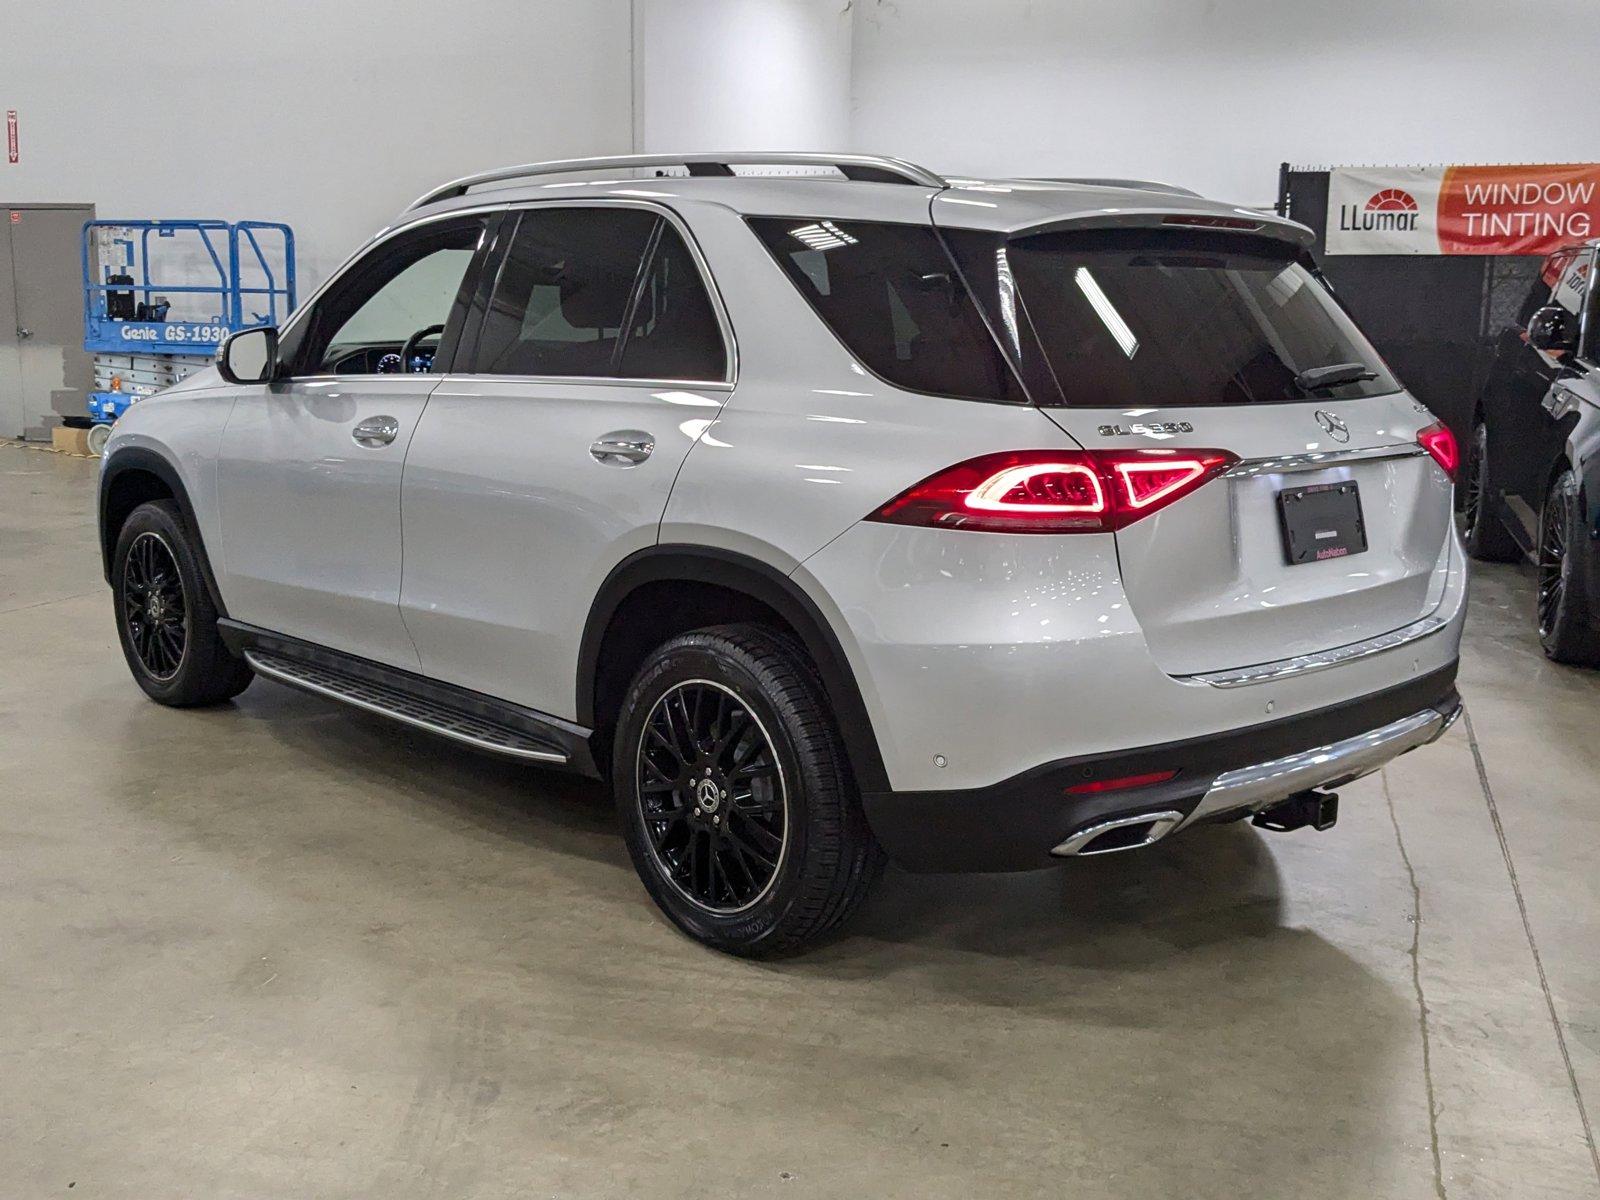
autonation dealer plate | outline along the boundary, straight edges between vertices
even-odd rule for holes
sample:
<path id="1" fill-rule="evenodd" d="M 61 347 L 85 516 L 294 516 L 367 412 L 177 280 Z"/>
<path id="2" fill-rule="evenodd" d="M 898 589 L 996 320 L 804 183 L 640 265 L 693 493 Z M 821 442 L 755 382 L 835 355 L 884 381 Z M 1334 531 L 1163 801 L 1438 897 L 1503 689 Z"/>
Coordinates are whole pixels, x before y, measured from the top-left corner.
<path id="1" fill-rule="evenodd" d="M 1363 552 L 1368 548 L 1358 486 L 1353 480 L 1284 490 L 1277 493 L 1285 551 L 1290 565 L 1343 557 Z"/>

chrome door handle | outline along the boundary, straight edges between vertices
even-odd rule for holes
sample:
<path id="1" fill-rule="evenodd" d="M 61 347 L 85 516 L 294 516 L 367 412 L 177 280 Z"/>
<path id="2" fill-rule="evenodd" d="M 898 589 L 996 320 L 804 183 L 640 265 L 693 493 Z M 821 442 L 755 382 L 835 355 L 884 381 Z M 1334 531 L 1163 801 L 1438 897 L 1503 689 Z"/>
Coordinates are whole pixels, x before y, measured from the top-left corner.
<path id="1" fill-rule="evenodd" d="M 351 437 L 360 445 L 370 448 L 376 448 L 392 443 L 399 434 L 399 421 L 391 416 L 381 415 L 365 419 L 352 428 Z"/>
<path id="2" fill-rule="evenodd" d="M 16 334 L 19 340 L 25 340 L 34 337 L 33 330 L 18 326 L 16 329 Z"/>
<path id="3" fill-rule="evenodd" d="M 626 430 L 609 433 L 596 440 L 589 448 L 590 454 L 599 462 L 606 465 L 631 466 L 644 462 L 653 452 L 656 444 L 652 434 L 636 430 Z"/>

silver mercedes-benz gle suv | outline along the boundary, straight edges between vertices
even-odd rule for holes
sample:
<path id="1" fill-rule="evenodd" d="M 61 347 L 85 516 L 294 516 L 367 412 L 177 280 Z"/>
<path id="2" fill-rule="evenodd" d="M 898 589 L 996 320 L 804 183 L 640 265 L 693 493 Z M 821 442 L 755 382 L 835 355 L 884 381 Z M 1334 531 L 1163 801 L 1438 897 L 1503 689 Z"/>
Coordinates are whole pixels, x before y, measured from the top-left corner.
<path id="1" fill-rule="evenodd" d="M 123 647 L 135 680 L 159 703 L 219 703 L 263 675 L 486 750 L 609 779 L 633 861 L 656 904 L 693 938 L 741 955 L 792 953 L 837 926 L 857 908 L 889 857 L 914 870 L 1011 870 L 1150 845 L 1188 826 L 1249 816 L 1272 829 L 1332 823 L 1337 787 L 1438 736 L 1453 720 L 1467 568 L 1451 517 L 1455 440 L 1394 378 L 1318 275 L 1304 226 L 1162 185 L 1116 180 L 947 179 L 905 161 L 856 155 L 749 154 L 634 157 L 527 165 L 457 180 L 422 197 L 354 256 L 283 327 L 235 333 L 212 368 L 132 408 L 115 426 L 101 467 L 100 534 Z"/>

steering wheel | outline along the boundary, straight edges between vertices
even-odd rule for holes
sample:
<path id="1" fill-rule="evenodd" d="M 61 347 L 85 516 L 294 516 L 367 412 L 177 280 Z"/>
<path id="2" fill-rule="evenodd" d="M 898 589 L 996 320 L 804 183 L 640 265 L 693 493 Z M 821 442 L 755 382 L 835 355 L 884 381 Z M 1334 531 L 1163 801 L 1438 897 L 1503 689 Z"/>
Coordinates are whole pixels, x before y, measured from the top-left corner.
<path id="1" fill-rule="evenodd" d="M 444 327 L 441 323 L 419 329 L 408 338 L 402 347 L 399 356 L 398 371 L 407 372 L 411 370 L 410 364 L 421 342 L 432 336 L 442 334 Z"/>

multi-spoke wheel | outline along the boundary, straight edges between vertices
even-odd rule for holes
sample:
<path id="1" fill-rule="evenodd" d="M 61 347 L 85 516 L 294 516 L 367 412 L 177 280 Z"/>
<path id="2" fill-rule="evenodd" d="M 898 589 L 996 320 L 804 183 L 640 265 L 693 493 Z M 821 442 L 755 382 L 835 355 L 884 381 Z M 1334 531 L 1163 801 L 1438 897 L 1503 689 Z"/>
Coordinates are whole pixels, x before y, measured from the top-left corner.
<path id="1" fill-rule="evenodd" d="M 1569 469 L 1562 471 L 1551 484 L 1541 512 L 1537 558 L 1537 628 L 1544 652 L 1554 661 L 1585 665 L 1600 665 L 1600 630 L 1595 625 L 1600 609 L 1586 582 L 1594 576 L 1594 567 L 1586 558 L 1594 554 L 1593 540 L 1584 535 L 1587 528 L 1579 503 L 1579 486 L 1575 474 Z"/>
<path id="2" fill-rule="evenodd" d="M 163 704 L 186 706 L 217 702 L 239 694 L 253 677 L 247 665 L 230 653 L 218 634 L 216 609 L 207 587 L 191 537 L 176 506 L 170 501 L 151 501 L 136 508 L 121 526 L 112 558 L 112 578 L 119 635 L 131 672 L 146 693 Z"/>
<path id="3" fill-rule="evenodd" d="M 699 678 L 678 684 L 657 700 L 646 723 L 646 735 L 639 748 L 637 776 L 642 816 L 658 866 L 685 897 L 711 913 L 736 913 L 759 901 L 776 879 L 787 844 L 787 810 L 784 778 L 767 731 L 729 687 Z"/>
<path id="4" fill-rule="evenodd" d="M 631 855 L 650 894 L 669 917 L 690 935 L 719 949 L 752 957 L 793 953 L 840 924 L 857 908 L 882 868 L 882 857 L 862 817 L 843 748 L 812 667 L 796 648 L 764 628 L 745 625 L 695 631 L 672 640 L 646 657 L 624 701 L 615 739 L 613 781 Z"/>
<path id="5" fill-rule="evenodd" d="M 153 679 L 163 682 L 170 680 L 182 665 L 188 639 L 188 610 L 175 555 L 159 532 L 144 532 L 135 537 L 124 560 L 121 599 L 123 622 L 140 663 Z"/>
<path id="6" fill-rule="evenodd" d="M 1468 444 L 1463 477 L 1459 492 L 1462 514 L 1462 535 L 1468 552 L 1472 557 L 1485 561 L 1514 561 L 1522 557 L 1519 548 L 1494 511 L 1495 501 L 1489 454 L 1488 426 L 1480 420 L 1474 427 Z"/>

